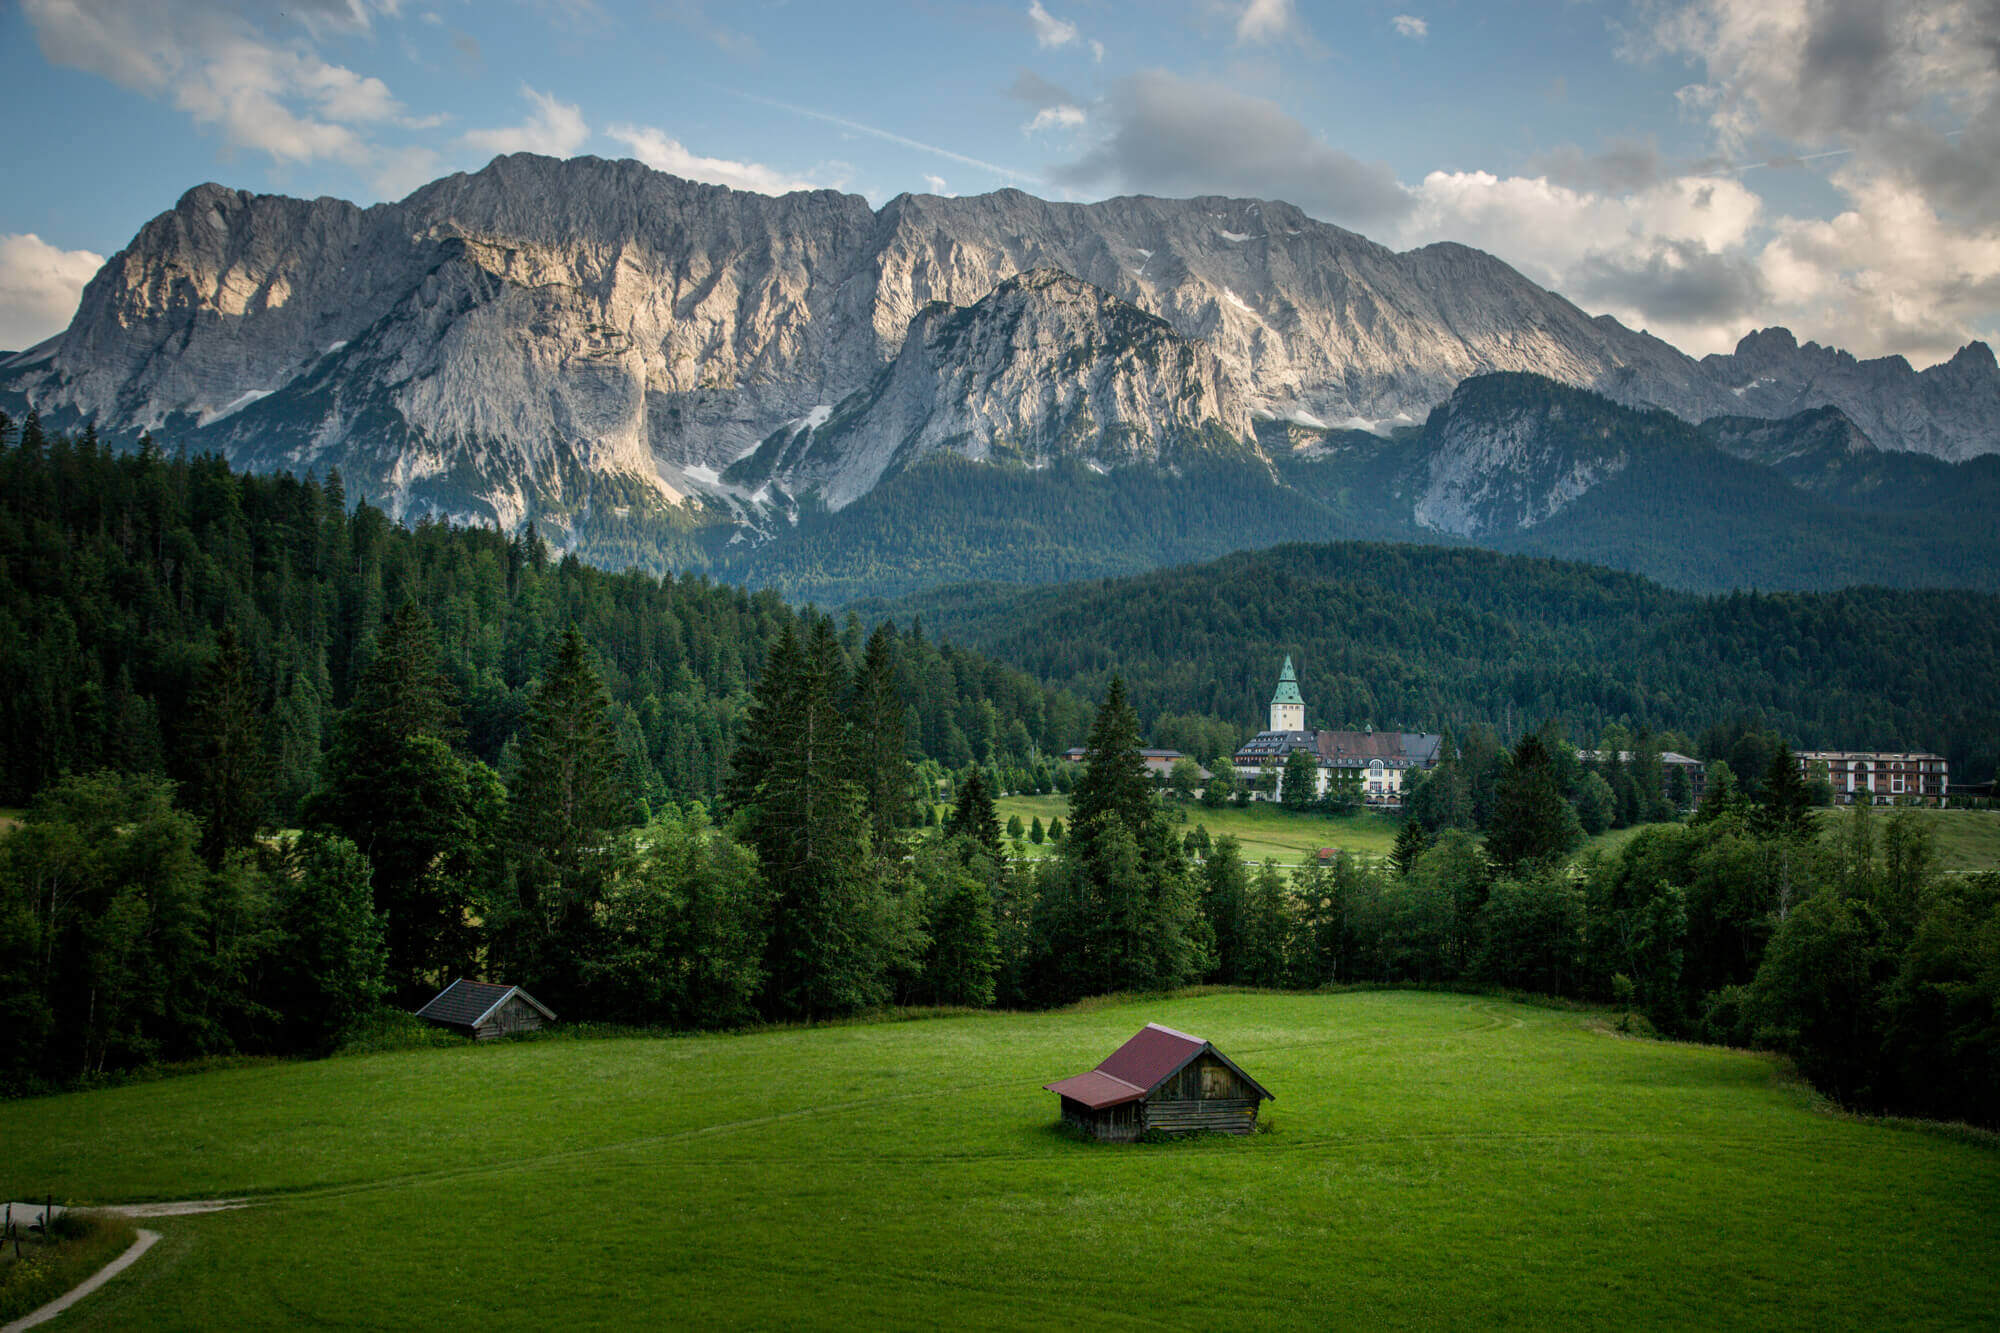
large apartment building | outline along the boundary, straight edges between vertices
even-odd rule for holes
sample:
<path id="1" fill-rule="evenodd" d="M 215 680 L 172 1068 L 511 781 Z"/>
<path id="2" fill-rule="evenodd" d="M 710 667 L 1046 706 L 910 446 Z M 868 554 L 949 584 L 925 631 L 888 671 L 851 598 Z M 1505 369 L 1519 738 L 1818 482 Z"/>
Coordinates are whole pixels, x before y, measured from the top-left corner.
<path id="1" fill-rule="evenodd" d="M 1823 778 L 1831 786 L 1836 804 L 1851 805 L 1860 801 L 1877 805 L 1914 804 L 1941 805 L 1948 791 L 1948 766 L 1944 756 L 1926 752 L 1800 751 L 1797 756 L 1807 782 Z"/>

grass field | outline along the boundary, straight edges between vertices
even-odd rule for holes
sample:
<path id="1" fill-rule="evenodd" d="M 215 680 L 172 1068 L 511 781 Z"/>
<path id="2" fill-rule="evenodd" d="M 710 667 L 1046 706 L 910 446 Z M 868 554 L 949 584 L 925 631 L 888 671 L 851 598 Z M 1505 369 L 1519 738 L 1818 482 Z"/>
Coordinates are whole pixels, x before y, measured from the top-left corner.
<path id="1" fill-rule="evenodd" d="M 1187 812 L 1187 828 L 1205 824 L 1213 837 L 1231 833 L 1241 842 L 1246 860 L 1254 864 L 1271 857 L 1286 865 L 1299 864 L 1324 846 L 1340 847 L 1365 858 L 1385 858 L 1393 847 L 1400 824 L 1397 818 L 1365 811 L 1343 817 L 1290 814 L 1265 802 L 1242 808 L 1210 809 L 1197 805 L 1167 807 Z M 1942 869 L 1955 871 L 2000 870 L 2000 811 L 1932 810 L 1913 811 L 1935 834 Z M 1018 814 L 1025 826 L 1039 815 L 1046 829 L 1053 817 L 1071 818 L 1066 796 L 1006 796 L 994 803 L 1003 826 L 1009 817 Z M 1587 846 L 1613 855 L 1647 826 L 1613 830 L 1590 839 Z M 1847 810 L 1821 810 L 1823 822 L 1846 818 Z M 1049 854 L 1053 846 L 1027 847 L 1031 856 Z M 1891 812 L 1879 809 L 1876 815 L 1885 820 Z"/>
<path id="2" fill-rule="evenodd" d="M 1268 803 L 1212 809 L 1196 804 L 1171 804 L 1165 807 L 1171 813 L 1186 812 L 1185 830 L 1204 824 L 1213 838 L 1231 834 L 1239 840 L 1245 859 L 1255 865 L 1269 856 L 1288 866 L 1310 859 L 1322 847 L 1341 847 L 1354 854 L 1371 858 L 1385 857 L 1392 850 L 1400 821 L 1366 811 L 1339 817 L 1291 814 Z M 1015 814 L 1027 825 L 1039 815 L 1045 827 L 1058 815 L 1068 824 L 1070 815 L 1067 796 L 1014 796 L 1001 797 L 994 803 L 1002 825 Z M 1029 845 L 1029 855 L 1046 855 L 1054 849 L 1046 843 L 1040 848 Z"/>
<path id="3" fill-rule="evenodd" d="M 265 1198 L 249 1210 L 149 1222 L 166 1237 L 140 1264 L 79 1307 L 80 1322 L 107 1329 L 294 1325 L 605 1327 L 664 1324 L 937 1326 L 1402 1325 L 1911 1327 L 1984 1324 L 2000 1302 L 2000 1149 L 1989 1139 L 1829 1115 L 1765 1057 L 1619 1036 L 1598 1016 L 1443 994 L 1374 992 L 1318 996 L 1215 993 L 1034 1015 L 986 1014 L 725 1036 L 511 1042 L 227 1070 L 0 1106 L 0 1188 L 98 1202 L 246 1194 Z M 1267 1135 L 1156 1146 L 1096 1145 L 1060 1135 L 1043 1082 L 1088 1068 L 1148 1019 L 1206 1035 L 1277 1093 Z"/>
<path id="4" fill-rule="evenodd" d="M 2000 869 L 2000 810 L 1949 810 L 1915 809 L 1910 811 L 1932 831 L 1935 837 L 1941 868 L 1953 871 L 1976 871 Z M 1835 821 L 1847 818 L 1851 812 L 1846 808 L 1819 811 L 1822 821 Z M 1875 816 L 1877 832 L 1893 812 L 1887 809 L 1877 809 L 1870 812 Z"/>

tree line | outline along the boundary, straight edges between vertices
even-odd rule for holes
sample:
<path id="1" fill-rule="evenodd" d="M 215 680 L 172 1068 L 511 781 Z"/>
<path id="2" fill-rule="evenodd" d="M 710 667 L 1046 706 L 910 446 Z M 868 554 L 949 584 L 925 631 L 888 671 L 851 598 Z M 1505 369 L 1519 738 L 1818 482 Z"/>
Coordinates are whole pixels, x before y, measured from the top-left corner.
<path id="1" fill-rule="evenodd" d="M 1316 725 L 1466 734 L 1476 726 L 1510 737 L 1550 720 L 1575 739 L 1595 738 L 1611 726 L 1677 738 L 1701 759 L 1703 738 L 1752 728 L 1780 734 L 1799 747 L 1932 751 L 1948 757 L 1956 781 L 1984 781 L 2000 762 L 2000 598 L 1981 593 L 1855 588 L 1825 593 L 1688 594 L 1602 567 L 1444 547 L 1342 543 L 1281 546 L 1186 567 L 1054 588 L 963 586 L 859 605 L 865 616 L 922 620 L 1055 686 L 1097 698 L 1115 670 L 1144 704 L 1143 724 L 1206 761 L 1260 729 L 1279 662 L 1290 653 Z M 1224 738 L 1184 724 L 1187 717 L 1213 718 L 1235 729 Z"/>

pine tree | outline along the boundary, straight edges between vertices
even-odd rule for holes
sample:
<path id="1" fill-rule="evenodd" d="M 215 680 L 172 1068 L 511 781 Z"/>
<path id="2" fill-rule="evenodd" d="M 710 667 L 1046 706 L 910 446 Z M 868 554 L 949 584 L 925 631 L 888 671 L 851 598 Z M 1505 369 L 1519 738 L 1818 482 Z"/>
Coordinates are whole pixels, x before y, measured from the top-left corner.
<path id="1" fill-rule="evenodd" d="M 190 804 L 203 824 L 201 851 L 211 867 L 220 866 L 226 854 L 252 845 L 263 812 L 268 774 L 248 657 L 231 625 L 221 632 L 215 657 L 206 667 L 192 702 L 189 735 Z"/>
<path id="2" fill-rule="evenodd" d="M 1423 825 L 1413 817 L 1405 820 L 1398 834 L 1389 859 L 1400 877 L 1408 878 L 1418 859 L 1429 846 L 1430 842 Z"/>
<path id="3" fill-rule="evenodd" d="M 1802 775 L 1798 759 L 1788 744 L 1780 741 L 1765 772 L 1756 807 L 1755 819 L 1758 826 L 1768 832 L 1787 837 L 1799 837 L 1812 830 L 1811 794 Z"/>
<path id="4" fill-rule="evenodd" d="M 952 813 L 947 818 L 946 835 L 969 837 L 994 856 L 999 856 L 1001 842 L 1000 827 L 994 802 L 982 770 L 975 767 L 961 784 Z"/>
<path id="5" fill-rule="evenodd" d="M 533 697 L 519 740 L 517 765 L 509 791 L 505 838 L 513 896 L 499 925 L 504 942 L 498 951 L 507 973 L 552 1004 L 574 1004 L 578 960 L 593 955 L 590 933 L 618 847 L 616 834 L 633 822 L 635 803 L 609 714 L 610 702 L 580 634 L 573 625 L 564 632 L 550 670 Z"/>
<path id="6" fill-rule="evenodd" d="M 885 999 L 897 924 L 873 868 L 870 832 L 860 787 L 849 770 L 853 745 L 838 703 L 845 682 L 842 648 L 827 618 L 813 617 L 803 644 L 788 630 L 770 656 L 753 697 L 750 726 L 767 728 L 757 736 L 760 771 L 747 771 L 738 757 L 737 788 L 746 797 L 745 836 L 755 850 L 773 905 L 766 955 L 765 1008 L 774 1015 L 809 1018 L 847 1012 Z"/>
<path id="7" fill-rule="evenodd" d="M 435 638 L 428 619 L 406 600 L 380 635 L 351 705 L 338 719 L 320 783 L 300 813 L 306 827 L 338 833 L 353 842 L 371 866 L 375 908 L 386 920 L 389 982 L 408 1000 L 470 966 L 477 942 L 470 914 L 476 893 L 492 878 L 491 840 L 499 825 L 501 793 L 497 779 L 486 766 L 461 759 L 446 739 L 459 733 L 456 703 L 439 664 Z"/>
<path id="8" fill-rule="evenodd" d="M 1584 838 L 1575 812 L 1556 783 L 1547 744 L 1541 735 L 1531 733 L 1519 742 L 1496 785 L 1493 813 L 1487 827 L 1487 854 L 1502 874 L 1510 874 L 1526 864 L 1552 862 L 1567 856 Z"/>
<path id="9" fill-rule="evenodd" d="M 896 638 L 893 625 L 885 621 L 868 638 L 851 690 L 848 712 L 854 746 L 852 765 L 861 787 L 877 851 L 887 851 L 894 843 L 896 830 L 911 822 L 913 774 L 907 751 L 906 705 L 897 685 Z"/>
<path id="10" fill-rule="evenodd" d="M 1028 839 L 1034 845 L 1039 846 L 1044 844 L 1046 837 L 1046 831 L 1039 815 L 1034 815 L 1028 831 Z"/>
<path id="11" fill-rule="evenodd" d="M 1114 675 L 1088 737 L 1083 771 L 1076 781 L 1071 796 L 1070 832 L 1077 841 L 1087 841 L 1099 834 L 1109 821 L 1117 821 L 1134 835 L 1151 820 L 1153 806 L 1150 781 L 1139 750 L 1140 738 L 1137 716 L 1127 700 L 1123 678 Z"/>

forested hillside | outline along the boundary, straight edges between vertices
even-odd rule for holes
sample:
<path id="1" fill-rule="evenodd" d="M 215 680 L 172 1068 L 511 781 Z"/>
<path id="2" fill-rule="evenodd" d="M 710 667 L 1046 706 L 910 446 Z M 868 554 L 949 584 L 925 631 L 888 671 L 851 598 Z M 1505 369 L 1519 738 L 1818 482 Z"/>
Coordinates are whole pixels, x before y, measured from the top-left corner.
<path id="1" fill-rule="evenodd" d="M 0 680 L 0 804 L 20 804 L 63 773 L 103 768 L 193 780 L 202 766 L 194 699 L 228 629 L 245 654 L 272 819 L 288 823 L 311 784 L 335 714 L 349 703 L 387 616 L 407 599 L 421 608 L 434 630 L 471 756 L 501 766 L 559 631 L 574 624 L 595 651 L 613 701 L 616 736 L 637 788 L 655 803 L 716 798 L 745 699 L 774 635 L 796 618 L 774 592 L 750 593 L 696 576 L 613 575 L 549 553 L 537 539 L 433 524 L 403 529 L 366 504 L 347 511 L 338 475 L 323 481 L 235 474 L 220 459 L 110 453 L 90 438 L 47 437 L 33 420 L 18 432 L 0 416 Z M 910 707 L 913 748 L 956 766 L 999 748 L 1057 750 L 1080 741 L 1089 722 L 1086 705 L 978 656 L 928 641 L 917 631 L 899 636 L 898 685 Z M 858 655 L 862 627 L 850 619 L 842 646 Z"/>
<path id="2" fill-rule="evenodd" d="M 1988 777 L 2000 755 L 2000 598 L 1976 593 L 1853 589 L 1830 593 L 1690 595 L 1629 574 L 1552 560 L 1403 545 L 1287 545 L 1131 578 L 1040 589 L 968 586 L 858 606 L 869 617 L 922 615 L 926 624 L 1060 686 L 1094 695 L 1113 672 L 1123 672 L 1149 728 L 1163 714 L 1209 714 L 1258 729 L 1283 655 L 1294 656 L 1312 725 L 1440 730 L 1482 724 L 1508 735 L 1551 718 L 1586 740 L 1610 723 L 1691 736 L 1714 724 L 1757 718 L 1802 747 L 1924 748 L 1948 755 L 1961 781 Z"/>

